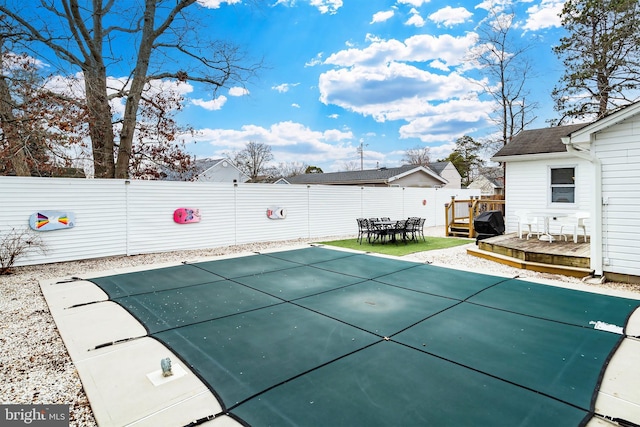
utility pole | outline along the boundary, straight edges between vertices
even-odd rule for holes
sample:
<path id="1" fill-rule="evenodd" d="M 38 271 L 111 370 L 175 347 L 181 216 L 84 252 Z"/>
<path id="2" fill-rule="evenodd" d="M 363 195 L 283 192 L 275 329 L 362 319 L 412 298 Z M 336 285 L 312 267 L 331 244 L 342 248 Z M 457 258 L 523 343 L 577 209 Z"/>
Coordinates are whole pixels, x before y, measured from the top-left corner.
<path id="1" fill-rule="evenodd" d="M 357 150 L 357 151 L 360 155 L 361 165 L 361 172 L 363 169 L 364 146 L 368 146 L 368 144 L 364 144 L 364 139 L 361 138 L 360 140 L 360 144 Z"/>

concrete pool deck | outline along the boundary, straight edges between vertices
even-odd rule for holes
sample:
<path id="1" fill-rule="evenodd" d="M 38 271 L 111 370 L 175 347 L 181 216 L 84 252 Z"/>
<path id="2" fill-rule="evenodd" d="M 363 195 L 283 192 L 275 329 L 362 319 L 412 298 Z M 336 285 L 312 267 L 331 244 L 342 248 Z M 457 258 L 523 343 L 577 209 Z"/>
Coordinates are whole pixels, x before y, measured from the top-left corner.
<path id="1" fill-rule="evenodd" d="M 90 281 L 61 279 L 41 281 L 42 291 L 71 357 L 77 368 L 97 421 L 102 426 L 188 425 L 197 420 L 205 421 L 208 416 L 221 413 L 222 405 L 205 384 L 174 354 L 155 339 L 148 336 L 145 328 L 121 306 L 109 300 L 106 293 Z M 606 369 L 595 404 L 595 413 L 640 424 L 640 340 L 640 314 L 637 309 L 629 320 L 625 331 L 626 335 Z M 82 279 L 181 265 L 180 262 L 124 269 L 119 269 L 88 275 Z M 223 426 L 242 425 L 233 416 L 223 414 L 205 424 Z M 162 377 L 160 369 L 160 359 L 171 358 L 174 376 Z M 595 416 L 587 425 L 592 426 L 616 425 Z M 219 260 L 239 257 L 234 255 L 193 261 Z M 630 293 L 625 297 L 640 300 L 639 295 Z M 272 252 L 281 252 L 282 248 Z"/>

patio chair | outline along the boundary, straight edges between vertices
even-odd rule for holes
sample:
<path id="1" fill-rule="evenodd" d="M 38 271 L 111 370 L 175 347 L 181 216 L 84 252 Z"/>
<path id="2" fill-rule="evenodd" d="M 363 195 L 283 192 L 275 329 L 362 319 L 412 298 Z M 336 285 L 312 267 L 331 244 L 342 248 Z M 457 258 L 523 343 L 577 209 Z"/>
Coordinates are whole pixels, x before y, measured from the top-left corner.
<path id="1" fill-rule="evenodd" d="M 362 240 L 365 235 L 368 237 L 368 220 L 364 218 L 357 218 L 358 230 L 358 235 L 357 239 L 360 244 L 362 244 Z"/>
<path id="2" fill-rule="evenodd" d="M 417 238 L 417 234 L 419 233 L 418 229 L 420 218 L 416 217 L 411 217 L 407 220 L 406 225 L 406 233 L 408 237 L 409 235 L 411 240 L 416 240 Z"/>
<path id="3" fill-rule="evenodd" d="M 518 220 L 518 237 L 522 239 L 523 230 L 525 226 L 528 231 L 526 239 L 529 239 L 534 232 L 535 228 L 535 233 L 538 238 L 540 236 L 539 221 L 538 217 L 526 211 L 520 210 L 516 210 L 514 213 Z"/>
<path id="4" fill-rule="evenodd" d="M 391 235 L 391 240 L 397 244 L 398 237 L 399 235 L 402 240 L 406 245 L 409 232 L 410 234 L 409 227 L 409 220 L 401 220 L 396 222 L 396 224 L 388 231 Z"/>
<path id="5" fill-rule="evenodd" d="M 423 241 L 426 241 L 424 234 L 424 226 L 426 219 L 424 218 L 418 218 L 418 222 L 414 229 L 414 233 L 417 237 L 421 237 Z"/>
<path id="6" fill-rule="evenodd" d="M 564 228 L 573 228 L 573 237 L 574 243 L 578 243 L 578 233 L 581 229 L 585 244 L 587 242 L 586 227 L 586 221 L 590 219 L 590 214 L 587 212 L 576 212 L 575 214 L 563 219 L 560 225 L 560 234 L 564 236 L 563 231 Z M 566 235 L 565 238 L 566 241 Z"/>
<path id="7" fill-rule="evenodd" d="M 369 243 L 373 243 L 378 240 L 384 244 L 389 231 L 388 229 L 381 225 L 376 223 L 377 221 L 370 220 L 367 221 L 367 239 Z"/>

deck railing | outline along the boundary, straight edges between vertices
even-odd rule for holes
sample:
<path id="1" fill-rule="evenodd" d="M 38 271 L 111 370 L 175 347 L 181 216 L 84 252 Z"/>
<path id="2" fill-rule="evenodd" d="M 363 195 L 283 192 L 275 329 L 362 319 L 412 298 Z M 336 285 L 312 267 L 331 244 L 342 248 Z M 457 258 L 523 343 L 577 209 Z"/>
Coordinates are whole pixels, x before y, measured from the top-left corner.
<path id="1" fill-rule="evenodd" d="M 499 199 L 479 198 L 463 199 L 457 200 L 453 195 L 450 202 L 445 204 L 445 236 L 452 236 L 474 238 L 476 235 L 474 228 L 473 219 L 479 214 L 483 212 L 496 210 L 501 211 L 504 217 L 505 211 L 505 200 Z"/>

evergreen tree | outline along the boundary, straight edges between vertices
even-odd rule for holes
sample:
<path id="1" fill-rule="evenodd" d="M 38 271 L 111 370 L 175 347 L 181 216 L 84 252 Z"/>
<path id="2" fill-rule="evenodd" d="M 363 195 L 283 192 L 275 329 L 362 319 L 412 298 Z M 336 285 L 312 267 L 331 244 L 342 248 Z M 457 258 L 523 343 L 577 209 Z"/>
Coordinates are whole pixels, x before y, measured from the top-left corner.
<path id="1" fill-rule="evenodd" d="M 452 163 L 461 175 L 462 185 L 467 186 L 472 182 L 479 167 L 483 166 L 483 161 L 479 154 L 483 144 L 466 135 L 456 140 L 456 147 L 452 153 L 446 158 L 439 161 L 447 161 Z"/>
<path id="2" fill-rule="evenodd" d="M 554 48 L 554 52 L 561 58 L 565 67 L 565 73 L 552 93 L 556 110 L 562 114 L 558 124 L 562 124 L 567 118 L 580 119 L 598 119 L 633 101 L 640 88 L 640 6 L 637 0 L 567 0 L 561 13 L 562 23 L 569 35 L 560 39 L 560 44 Z"/>

